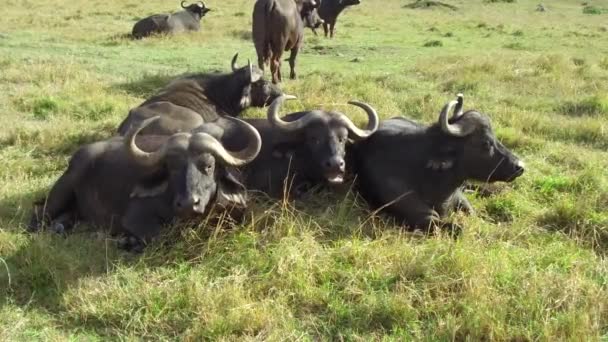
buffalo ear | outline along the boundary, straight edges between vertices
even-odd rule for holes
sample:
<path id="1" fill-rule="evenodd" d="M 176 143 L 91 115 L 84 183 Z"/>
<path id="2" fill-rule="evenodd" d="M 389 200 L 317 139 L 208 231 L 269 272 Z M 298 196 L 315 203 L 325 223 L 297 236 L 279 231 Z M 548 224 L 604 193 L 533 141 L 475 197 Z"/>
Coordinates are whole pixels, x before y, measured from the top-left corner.
<path id="1" fill-rule="evenodd" d="M 227 170 L 222 170 L 218 182 L 216 204 L 222 207 L 239 207 L 244 208 L 247 204 L 246 187 L 239 181 L 237 179 L 231 171 Z"/>
<path id="2" fill-rule="evenodd" d="M 150 176 L 139 181 L 133 188 L 130 194 L 130 198 L 137 198 L 154 197 L 159 195 L 166 191 L 168 185 L 168 181 L 166 176 L 164 172 L 160 172 Z"/>
<path id="3" fill-rule="evenodd" d="M 248 108 L 251 104 L 251 83 L 243 88 L 243 90 L 239 104 L 240 108 L 244 108 L 242 109 Z"/>

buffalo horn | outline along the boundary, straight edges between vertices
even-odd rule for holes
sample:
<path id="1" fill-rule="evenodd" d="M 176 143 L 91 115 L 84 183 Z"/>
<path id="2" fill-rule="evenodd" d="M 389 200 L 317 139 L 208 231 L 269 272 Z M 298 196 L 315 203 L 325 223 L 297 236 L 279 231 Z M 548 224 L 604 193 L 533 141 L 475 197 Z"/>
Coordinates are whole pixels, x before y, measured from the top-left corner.
<path id="1" fill-rule="evenodd" d="M 238 53 L 236 53 L 233 57 L 231 63 L 231 67 L 233 72 L 237 71 L 238 67 L 237 62 L 238 57 Z"/>
<path id="2" fill-rule="evenodd" d="M 356 106 L 365 110 L 368 116 L 368 122 L 367 126 L 365 130 L 358 128 L 349 118 L 342 114 L 340 115 L 340 119 L 346 126 L 349 131 L 352 135 L 355 140 L 359 140 L 364 139 L 368 137 L 376 131 L 379 125 L 379 120 L 378 115 L 375 109 L 371 106 L 369 104 L 353 100 L 347 103 Z"/>
<path id="3" fill-rule="evenodd" d="M 190 143 L 192 145 L 199 150 L 208 152 L 212 154 L 226 165 L 235 166 L 245 165 L 255 159 L 260 152 L 262 141 L 258 131 L 250 124 L 242 120 L 232 117 L 226 117 L 226 119 L 233 121 L 242 127 L 242 131 L 247 137 L 248 144 L 242 151 L 227 151 L 221 143 L 214 137 L 209 134 L 202 132 L 195 133 L 191 138 Z"/>
<path id="4" fill-rule="evenodd" d="M 182 1 L 181 3 L 181 7 L 185 9 L 186 8 L 188 7 L 186 6 L 184 6 L 185 1 Z"/>
<path id="5" fill-rule="evenodd" d="M 282 120 L 279 116 L 279 109 L 285 100 L 297 99 L 292 95 L 283 95 L 276 98 L 272 103 L 269 108 L 267 113 L 267 117 L 270 123 L 275 127 L 281 130 L 289 132 L 299 130 L 307 126 L 309 122 L 310 122 L 320 116 L 318 112 L 311 112 L 302 117 L 297 120 L 289 122 Z"/>
<path id="6" fill-rule="evenodd" d="M 125 147 L 130 155 L 136 163 L 145 166 L 153 167 L 161 162 L 165 155 L 168 144 L 166 142 L 157 150 L 153 152 L 146 152 L 142 150 L 136 145 L 135 140 L 138 133 L 144 128 L 161 118 L 159 115 L 145 120 L 132 127 L 127 133 L 124 140 Z M 168 138 L 172 139 L 179 136 L 185 136 L 185 133 L 177 133 Z"/>
<path id="7" fill-rule="evenodd" d="M 459 117 L 463 114 L 463 95 L 462 93 L 458 93 L 457 96 L 457 104 L 453 112 L 452 119 L 453 120 L 454 120 Z"/>
<path id="8" fill-rule="evenodd" d="M 440 114 L 439 119 L 439 123 L 443 132 L 449 135 L 458 137 L 462 137 L 466 136 L 474 131 L 474 127 L 470 126 L 463 127 L 463 126 L 456 124 L 450 124 L 449 121 L 448 114 L 454 106 L 458 104 L 458 100 L 453 100 L 444 106 Z"/>

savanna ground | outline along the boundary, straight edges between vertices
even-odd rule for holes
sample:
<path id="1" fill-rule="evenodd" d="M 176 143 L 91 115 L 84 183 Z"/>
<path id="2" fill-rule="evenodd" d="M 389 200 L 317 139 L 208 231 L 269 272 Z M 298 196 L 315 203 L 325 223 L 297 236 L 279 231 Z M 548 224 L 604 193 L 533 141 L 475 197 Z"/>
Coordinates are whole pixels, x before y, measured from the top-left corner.
<path id="1" fill-rule="evenodd" d="M 440 107 L 458 92 L 465 92 L 465 108 L 476 108 L 490 114 L 498 137 L 527 162 L 527 172 L 513 183 L 498 185 L 494 195 L 469 194 L 478 214 L 451 218 L 467 228 L 458 240 L 445 236 L 419 237 L 407 233 L 381 215 L 375 217 L 349 192 L 319 195 L 291 204 L 254 205 L 244 225 L 200 226 L 178 228 L 137 257 L 118 250 L 110 236 L 83 230 L 64 238 L 47 233 L 23 233 L 33 200 L 45 193 L 67 165 L 68 157 L 81 144 L 110 136 L 126 113 L 174 75 L 192 71 L 229 70 L 229 59 L 239 51 L 242 63 L 256 58 L 249 36 L 253 3 L 249 0 L 211 1 L 207 5 L 212 8 L 199 33 L 134 42 L 124 37 L 138 17 L 179 8 L 177 2 L 122 0 L 94 1 L 4 0 L 0 22 L 0 335 L 4 341 L 67 340 L 267 339 L 272 340 L 314 339 L 485 340 L 608 340 L 608 180 L 605 172 L 608 167 L 608 2 L 590 1 L 586 9 L 577 1 L 558 0 L 546 2 L 547 12 L 535 12 L 537 1 L 519 0 L 515 3 L 445 0 L 459 8 L 405 9 L 406 1 L 366 0 L 340 17 L 335 40 L 314 37 L 309 30 L 299 60 L 299 80 L 284 82 L 283 88 L 300 99 L 289 103 L 287 110 L 319 107 L 340 109 L 363 123 L 364 115 L 344 104 L 352 98 L 371 102 L 385 118 L 400 114 L 428 123 L 436 120 Z M 264 110 L 248 110 L 244 116 L 264 116 Z"/>

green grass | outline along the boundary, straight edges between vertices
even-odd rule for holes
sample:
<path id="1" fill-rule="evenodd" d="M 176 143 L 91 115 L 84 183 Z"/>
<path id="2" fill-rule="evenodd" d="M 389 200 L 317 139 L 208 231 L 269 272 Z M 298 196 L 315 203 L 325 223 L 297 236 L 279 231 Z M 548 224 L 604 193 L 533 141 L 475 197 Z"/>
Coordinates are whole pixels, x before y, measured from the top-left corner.
<path id="1" fill-rule="evenodd" d="M 47 192 L 79 145 L 111 136 L 130 109 L 174 76 L 191 71 L 229 70 L 230 57 L 239 51 L 242 63 L 256 57 L 249 37 L 251 0 L 217 1 L 199 33 L 132 41 L 124 37 L 136 19 L 158 11 L 176 10 L 179 4 L 162 1 L 111 0 L 102 2 L 41 0 L 34 5 L 21 1 L 9 1 L 0 17 L 0 336 L 7 341 L 56 340 L 316 340 L 605 340 L 608 336 L 608 176 L 608 65 L 605 15 L 587 15 L 578 1 L 554 0 L 546 13 L 535 12 L 537 1 L 521 0 L 514 3 L 491 3 L 481 0 L 444 2 L 457 7 L 457 12 L 439 5 L 423 10 L 403 7 L 404 1 L 365 0 L 340 16 L 334 41 L 307 34 L 298 62 L 300 79 L 283 83 L 284 90 L 299 96 L 287 109 L 332 108 L 350 112 L 347 100 L 358 99 L 374 104 L 383 118 L 402 115 L 428 123 L 435 120 L 442 105 L 460 91 L 465 92 L 466 106 L 489 113 L 498 137 L 528 164 L 528 172 L 514 183 L 497 185 L 495 194 L 468 193 L 477 211 L 473 217 L 455 213 L 451 218 L 467 228 L 457 241 L 447 236 L 424 237 L 405 232 L 385 216 L 374 216 L 349 192 L 324 193 L 293 203 L 254 203 L 246 221 L 237 227 L 227 223 L 176 227 L 139 257 L 118 251 L 111 237 L 82 229 L 68 237 L 23 233 L 34 199 Z M 262 117 L 265 111 L 251 109 L 244 115 Z M 359 111 L 351 112 L 358 123 L 366 120 Z M 597 0 L 591 6 L 606 8 Z"/>

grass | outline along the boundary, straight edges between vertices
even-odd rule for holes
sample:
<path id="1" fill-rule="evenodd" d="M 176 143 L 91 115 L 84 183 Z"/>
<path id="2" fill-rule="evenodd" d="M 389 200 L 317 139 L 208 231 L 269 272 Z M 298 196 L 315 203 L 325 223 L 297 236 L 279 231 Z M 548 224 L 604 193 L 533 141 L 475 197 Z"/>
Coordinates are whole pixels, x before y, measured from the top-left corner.
<path id="1" fill-rule="evenodd" d="M 243 225 L 201 223 L 174 229 L 139 257 L 120 252 L 107 234 L 80 229 L 69 237 L 23 233 L 33 200 L 48 191 L 80 144 L 110 137 L 130 109 L 176 75 L 194 71 L 229 70 L 230 57 L 239 51 L 241 64 L 256 57 L 249 39 L 251 0 L 220 1 L 203 21 L 201 33 L 134 41 L 124 37 L 138 17 L 179 8 L 162 1 L 37 1 L 35 17 L 29 4 L 11 0 L 0 18 L 0 244 L 0 336 L 7 341 L 56 340 L 340 340 L 605 340 L 608 336 L 608 181 L 605 171 L 608 167 L 608 61 L 601 52 L 608 48 L 604 15 L 585 15 L 579 2 L 556 0 L 545 14 L 534 11 L 537 1 L 521 0 L 511 4 L 489 3 L 483 0 L 449 1 L 458 11 L 402 8 L 403 2 L 368 0 L 341 15 L 333 41 L 307 34 L 298 62 L 300 79 L 283 83 L 284 89 L 300 98 L 287 104 L 289 109 L 332 108 L 350 112 L 347 100 L 358 99 L 374 104 L 383 118 L 402 115 L 425 122 L 435 121 L 440 107 L 458 92 L 465 92 L 467 108 L 476 108 L 489 114 L 498 137 L 528 164 L 528 172 L 514 183 L 498 185 L 495 194 L 468 193 L 477 214 L 452 218 L 467 228 L 457 241 L 447 236 L 422 237 L 402 230 L 386 217 L 373 215 L 348 191 L 317 194 L 292 204 L 255 201 Z M 265 111 L 251 109 L 244 116 L 261 118 Z M 353 111 L 356 122 L 364 122 L 364 115 Z"/>

